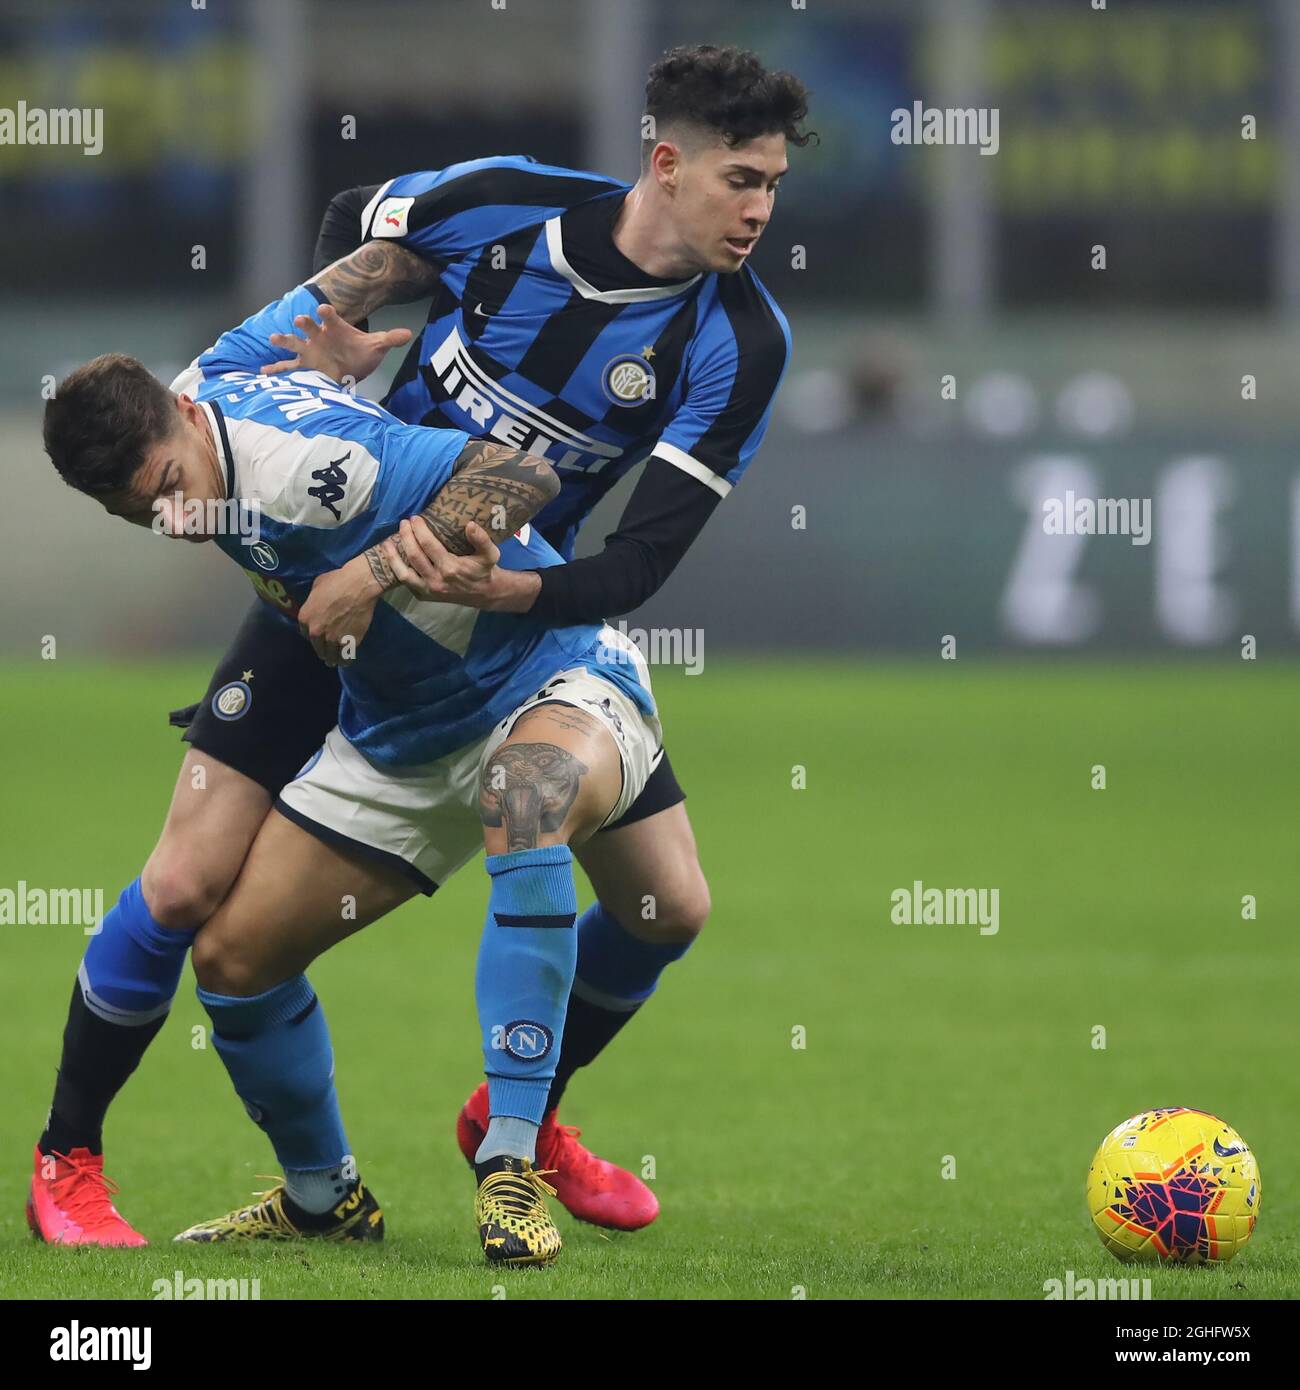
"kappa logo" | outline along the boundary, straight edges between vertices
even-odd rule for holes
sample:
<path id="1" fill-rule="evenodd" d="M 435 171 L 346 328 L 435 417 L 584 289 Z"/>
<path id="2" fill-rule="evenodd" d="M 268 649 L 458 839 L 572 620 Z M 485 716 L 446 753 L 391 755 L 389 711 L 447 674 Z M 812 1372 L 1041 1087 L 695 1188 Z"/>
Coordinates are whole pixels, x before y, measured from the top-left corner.
<path id="1" fill-rule="evenodd" d="M 610 697 L 605 697 L 599 701 L 591 699 L 584 699 L 584 703 L 592 706 L 608 720 L 613 724 L 619 736 L 623 737 L 623 727 L 620 715 L 614 710 Z"/>
<path id="2" fill-rule="evenodd" d="M 308 495 L 316 498 L 324 508 L 330 512 L 337 521 L 341 521 L 341 514 L 335 504 L 344 499 L 344 489 L 349 479 L 340 466 L 350 458 L 350 450 L 339 459 L 331 462 L 327 466 L 313 471 L 311 477 L 319 482 L 321 486 L 307 489 Z"/>

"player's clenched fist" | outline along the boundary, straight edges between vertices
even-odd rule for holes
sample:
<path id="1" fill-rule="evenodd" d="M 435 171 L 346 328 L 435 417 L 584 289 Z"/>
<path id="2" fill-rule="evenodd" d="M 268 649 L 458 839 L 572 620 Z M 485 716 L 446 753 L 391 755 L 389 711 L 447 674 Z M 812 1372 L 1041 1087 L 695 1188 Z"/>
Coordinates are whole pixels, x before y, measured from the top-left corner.
<path id="1" fill-rule="evenodd" d="M 330 667 L 351 663 L 372 622 L 375 603 L 383 590 L 363 554 L 355 558 L 340 568 L 321 575 L 315 580 L 308 599 L 301 607 L 298 618 L 300 632 L 311 644 L 318 657 Z"/>
<path id="2" fill-rule="evenodd" d="M 382 548 L 395 578 L 420 599 L 459 603 L 467 607 L 491 608 L 499 596 L 497 588 L 499 550 L 485 529 L 471 521 L 465 528 L 465 537 L 472 549 L 469 554 L 457 555 L 448 550 L 421 517 L 401 521 L 399 535 L 383 542 Z"/>

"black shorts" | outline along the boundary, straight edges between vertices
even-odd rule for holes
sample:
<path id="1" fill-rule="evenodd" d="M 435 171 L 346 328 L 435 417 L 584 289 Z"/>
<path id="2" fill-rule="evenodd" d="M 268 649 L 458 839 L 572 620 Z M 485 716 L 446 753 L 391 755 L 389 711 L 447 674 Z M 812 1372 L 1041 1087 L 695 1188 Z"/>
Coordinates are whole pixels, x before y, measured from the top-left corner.
<path id="1" fill-rule="evenodd" d="M 260 599 L 248 613 L 235 638 L 218 665 L 200 704 L 170 712 L 170 724 L 186 729 L 183 740 L 260 784 L 275 798 L 323 744 L 327 733 L 337 724 L 341 690 L 338 672 L 318 660 L 310 644 Z M 634 823 L 686 800 L 665 753 L 634 804 L 605 832 Z"/>
<path id="2" fill-rule="evenodd" d="M 263 786 L 274 798 L 323 744 L 326 734 L 337 724 L 341 689 L 337 670 L 319 661 L 309 642 L 259 599 L 246 616 L 236 636 L 215 670 L 202 702 L 170 714 L 170 723 L 186 729 L 184 740 Z"/>

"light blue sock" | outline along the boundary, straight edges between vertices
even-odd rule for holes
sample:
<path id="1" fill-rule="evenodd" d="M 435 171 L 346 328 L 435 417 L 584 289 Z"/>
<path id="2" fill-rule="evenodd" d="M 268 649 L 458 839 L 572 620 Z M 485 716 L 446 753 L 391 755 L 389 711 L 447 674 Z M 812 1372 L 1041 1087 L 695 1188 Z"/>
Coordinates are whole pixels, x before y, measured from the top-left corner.
<path id="1" fill-rule="evenodd" d="M 553 846 L 486 857 L 485 865 L 491 880 L 489 907 L 478 957 L 476 990 L 492 1116 L 509 1116 L 540 1126 L 561 1042 L 577 951 L 575 924 L 577 905 L 569 847 Z"/>
<path id="2" fill-rule="evenodd" d="M 494 1156 L 509 1156 L 525 1158 L 532 1164 L 536 1160 L 536 1142 L 539 1126 L 527 1120 L 515 1117 L 498 1115 L 490 1118 L 488 1128 L 475 1156 L 475 1163 L 482 1163 Z"/>

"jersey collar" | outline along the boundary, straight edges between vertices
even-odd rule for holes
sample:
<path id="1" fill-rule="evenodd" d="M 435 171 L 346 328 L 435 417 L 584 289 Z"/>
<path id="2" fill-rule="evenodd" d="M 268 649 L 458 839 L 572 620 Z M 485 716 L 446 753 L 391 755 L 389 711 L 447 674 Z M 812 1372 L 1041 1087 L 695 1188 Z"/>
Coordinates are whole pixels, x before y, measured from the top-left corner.
<path id="1" fill-rule="evenodd" d="M 198 403 L 203 410 L 207 412 L 214 436 L 219 442 L 219 449 L 224 467 L 225 479 L 225 493 L 227 500 L 235 497 L 235 471 L 233 455 L 224 416 L 214 401 L 202 401 Z"/>
<path id="2" fill-rule="evenodd" d="M 597 289 L 570 265 L 564 251 L 560 216 L 556 215 L 545 223 L 547 247 L 552 267 L 556 273 L 566 279 L 583 298 L 607 304 L 641 303 L 673 297 L 694 286 L 702 277 L 702 272 L 685 281 L 677 283 L 602 291 Z"/>

